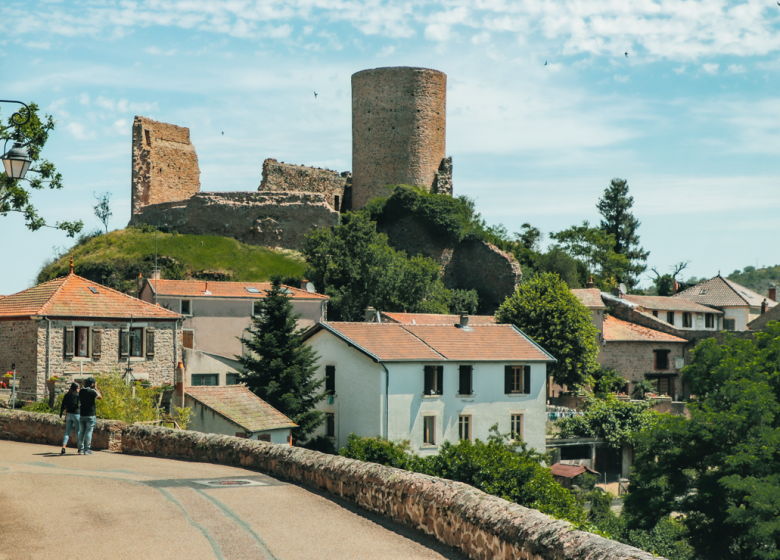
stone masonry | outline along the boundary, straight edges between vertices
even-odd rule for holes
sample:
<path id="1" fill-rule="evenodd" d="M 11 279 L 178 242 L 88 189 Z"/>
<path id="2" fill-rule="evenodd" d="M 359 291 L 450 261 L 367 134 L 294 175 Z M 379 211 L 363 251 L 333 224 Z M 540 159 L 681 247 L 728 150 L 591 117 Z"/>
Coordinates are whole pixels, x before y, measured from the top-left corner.
<path id="1" fill-rule="evenodd" d="M 304 449 L 227 436 L 136 425 L 130 426 L 117 422 L 98 420 L 92 445 L 95 450 L 110 448 L 123 453 L 215 463 L 250 469 L 312 487 L 430 535 L 475 559 L 580 560 L 664 560 L 651 554 L 597 535 L 576 530 L 567 522 L 554 519 L 539 512 L 484 493 L 466 484 Z M 56 416 L 15 411 L 0 411 L 0 439 L 58 445 L 62 437 L 62 423 Z"/>
<path id="2" fill-rule="evenodd" d="M 184 200 L 188 199 L 200 190 L 198 161 L 194 146 L 190 142 L 189 129 L 170 124 L 158 122 L 144 117 L 135 116 L 132 132 L 132 213 L 137 213 L 145 206 L 158 203 Z"/>
<path id="3" fill-rule="evenodd" d="M 345 190 L 351 187 L 351 176 L 348 171 L 340 173 L 333 170 L 309 167 L 301 165 L 288 164 L 269 158 L 264 161 L 261 184 L 257 190 L 261 192 L 295 192 L 318 193 L 325 195 L 325 200 L 337 211 L 349 209 L 345 204 Z"/>

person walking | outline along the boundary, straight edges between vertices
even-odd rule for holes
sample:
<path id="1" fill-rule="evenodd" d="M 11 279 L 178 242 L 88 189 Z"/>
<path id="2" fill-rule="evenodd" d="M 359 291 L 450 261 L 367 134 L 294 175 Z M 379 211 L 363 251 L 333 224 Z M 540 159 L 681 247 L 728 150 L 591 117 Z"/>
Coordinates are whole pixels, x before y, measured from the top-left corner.
<path id="1" fill-rule="evenodd" d="M 85 380 L 84 386 L 79 393 L 80 409 L 78 440 L 79 454 L 93 454 L 90 448 L 91 444 L 92 436 L 96 421 L 96 407 L 95 403 L 97 399 L 102 399 L 102 394 L 97 390 L 95 378 L 90 377 Z"/>
<path id="2" fill-rule="evenodd" d="M 62 445 L 61 454 L 66 454 L 66 447 L 71 431 L 75 429 L 78 443 L 79 421 L 80 416 L 79 386 L 75 383 L 71 383 L 69 391 L 64 396 L 62 402 L 59 416 L 62 417 L 63 412 L 66 412 L 65 431 Z"/>

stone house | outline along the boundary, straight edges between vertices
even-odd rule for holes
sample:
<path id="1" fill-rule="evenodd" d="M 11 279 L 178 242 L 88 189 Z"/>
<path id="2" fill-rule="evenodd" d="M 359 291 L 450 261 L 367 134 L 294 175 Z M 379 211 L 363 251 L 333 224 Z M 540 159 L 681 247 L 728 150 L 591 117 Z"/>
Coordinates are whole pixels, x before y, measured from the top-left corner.
<path id="1" fill-rule="evenodd" d="M 777 298 L 776 293 L 776 288 L 774 285 L 770 285 L 768 292 L 768 297 L 762 305 L 762 314 L 748 324 L 748 328 L 753 331 L 758 331 L 763 330 L 770 321 L 780 321 L 780 306 L 770 306 L 768 302 L 776 302 Z"/>
<path id="2" fill-rule="evenodd" d="M 715 308 L 686 299 L 666 296 L 646 296 L 622 294 L 618 296 L 605 294 L 605 298 L 613 300 L 620 299 L 620 304 L 633 306 L 637 312 L 647 317 L 651 317 L 681 331 L 705 331 L 716 332 L 724 329 L 723 312 Z"/>
<path id="3" fill-rule="evenodd" d="M 270 282 L 231 282 L 152 279 L 139 279 L 139 298 L 144 301 L 158 304 L 184 316 L 183 327 L 183 344 L 186 350 L 184 355 L 189 385 L 227 385 L 235 382 L 239 366 L 235 358 L 245 352 L 241 339 L 247 336 L 246 330 L 252 325 L 252 319 L 258 309 L 257 305 L 271 287 Z M 326 308 L 328 297 L 311 291 L 290 286 L 284 286 L 290 296 L 294 314 L 301 314 L 297 324 L 303 328 L 311 326 L 326 318 Z"/>
<path id="4" fill-rule="evenodd" d="M 612 368 L 628 381 L 629 395 L 639 381 L 649 381 L 655 385 L 657 393 L 669 395 L 675 400 L 680 400 L 685 392 L 680 377 L 680 371 L 685 365 L 686 339 L 622 320 L 608 315 L 604 321 L 603 339 L 597 359 L 602 366 Z"/>
<path id="5" fill-rule="evenodd" d="M 391 440 L 409 440 L 413 452 L 422 455 L 436 454 L 443 441 L 487 439 L 491 427 L 497 423 L 500 433 L 514 433 L 540 452 L 545 450 L 546 367 L 555 359 L 512 325 L 472 325 L 465 320 L 463 324 L 418 325 L 393 323 L 320 323 L 305 333 L 304 340 L 320 355 L 318 376 L 324 380 L 328 399 L 317 407 L 326 414 L 326 422 L 319 433 L 333 438 L 336 447 L 344 447 L 351 432 L 363 437 L 381 436 Z"/>
<path id="6" fill-rule="evenodd" d="M 259 440 L 271 443 L 290 445 L 292 441 L 292 428 L 297 426 L 286 416 L 258 397 L 243 385 L 209 386 L 183 387 L 185 407 L 191 407 L 192 413 L 188 429 L 201 432 L 227 435 Z"/>
<path id="7" fill-rule="evenodd" d="M 14 364 L 19 375 L 22 398 L 43 397 L 46 389 L 45 381 L 55 375 L 61 378 L 80 379 L 94 374 L 116 371 L 124 373 L 130 368 L 135 379 L 147 379 L 154 384 L 173 383 L 176 364 L 180 361 L 181 314 L 145 302 L 75 275 L 71 264 L 70 274 L 0 299 L 0 371 L 10 371 Z"/>
<path id="8" fill-rule="evenodd" d="M 733 331 L 743 331 L 748 330 L 748 323 L 758 318 L 766 311 L 777 306 L 776 302 L 719 275 L 713 278 L 678 293 L 671 297 L 688 300 L 723 312 L 722 330 Z"/>
<path id="9" fill-rule="evenodd" d="M 377 318 L 377 311 L 370 307 L 366 309 L 366 322 L 396 323 L 407 324 L 431 325 L 452 324 L 452 325 L 460 323 L 461 319 L 460 315 L 434 314 L 395 312 L 378 312 L 379 321 Z M 495 317 L 491 315 L 469 315 L 468 320 L 470 326 L 496 323 Z"/>

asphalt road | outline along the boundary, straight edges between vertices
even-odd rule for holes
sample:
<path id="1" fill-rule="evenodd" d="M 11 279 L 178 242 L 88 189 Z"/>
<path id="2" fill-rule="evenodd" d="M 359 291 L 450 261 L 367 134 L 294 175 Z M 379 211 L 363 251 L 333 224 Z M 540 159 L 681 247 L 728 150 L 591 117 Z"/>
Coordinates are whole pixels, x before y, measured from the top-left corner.
<path id="1" fill-rule="evenodd" d="M 62 457 L 58 447 L 0 441 L 0 560 L 152 560 L 181 559 L 191 560 L 396 559 L 462 559 L 466 557 L 431 538 L 362 511 L 346 502 L 248 470 L 226 466 L 98 452 L 88 456 L 79 456 L 71 449 Z"/>

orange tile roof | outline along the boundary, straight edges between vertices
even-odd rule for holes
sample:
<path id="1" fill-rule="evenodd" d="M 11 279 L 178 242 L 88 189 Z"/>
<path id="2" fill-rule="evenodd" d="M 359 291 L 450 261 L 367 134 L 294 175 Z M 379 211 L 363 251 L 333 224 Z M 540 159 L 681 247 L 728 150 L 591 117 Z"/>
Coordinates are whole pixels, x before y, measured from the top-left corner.
<path id="1" fill-rule="evenodd" d="M 243 385 L 231 385 L 227 386 L 198 386 L 185 388 L 185 394 L 191 397 L 210 409 L 250 432 L 254 432 L 275 429 L 296 427 L 297 425 L 279 411 L 258 397 Z"/>
<path id="2" fill-rule="evenodd" d="M 599 474 L 598 472 L 584 465 L 569 465 L 561 463 L 557 463 L 551 466 L 551 474 L 554 476 L 560 476 L 566 478 L 575 478 L 584 472 L 588 472 L 594 474 Z"/>
<path id="3" fill-rule="evenodd" d="M 606 316 L 604 320 L 603 329 L 603 335 L 605 340 L 609 342 L 627 341 L 646 342 L 687 342 L 685 339 L 621 320 L 611 316 Z"/>
<path id="4" fill-rule="evenodd" d="M 88 280 L 74 274 L 70 274 L 6 297 L 0 300 L 0 318 L 40 316 L 63 317 L 114 318 L 127 319 L 158 319 L 177 320 L 181 315 Z"/>
<path id="5" fill-rule="evenodd" d="M 260 299 L 265 297 L 266 293 L 273 285 L 269 282 L 234 282 L 187 280 L 159 280 L 145 279 L 158 296 L 195 297 L 222 297 Z M 293 299 L 311 299 L 328 300 L 328 296 L 316 293 L 312 293 L 302 289 L 289 286 L 283 286 L 288 289 Z M 248 292 L 246 288 L 255 288 L 259 293 Z"/>
<path id="6" fill-rule="evenodd" d="M 529 338 L 511 325 L 501 324 L 471 326 L 471 330 L 465 330 L 452 325 L 414 325 L 395 323 L 320 323 L 306 333 L 305 339 L 324 329 L 340 337 L 378 361 L 536 361 L 553 362 L 553 358 Z"/>
<path id="7" fill-rule="evenodd" d="M 765 298 L 759 294 L 734 282 L 720 276 L 715 277 L 676 294 L 672 297 L 693 301 L 701 304 L 721 307 L 740 306 L 760 307 Z M 776 306 L 778 303 L 767 299 L 769 308 Z"/>
<path id="8" fill-rule="evenodd" d="M 650 310 L 677 311 L 704 313 L 712 313 L 718 315 L 724 314 L 723 312 L 687 299 L 668 296 L 650 296 L 628 295 L 621 295 L 620 298 Z"/>
<path id="9" fill-rule="evenodd" d="M 392 322 L 406 324 L 429 325 L 452 325 L 460 323 L 460 315 L 430 314 L 410 313 L 388 312 L 381 312 L 381 317 L 391 319 L 387 322 Z M 494 324 L 496 321 L 494 316 L 488 315 L 469 315 L 469 325 L 475 325 Z"/>
<path id="10" fill-rule="evenodd" d="M 595 288 L 587 288 L 585 289 L 571 289 L 572 293 L 587 307 L 591 309 L 605 309 L 606 307 L 601 298 L 601 293 L 599 289 Z"/>

